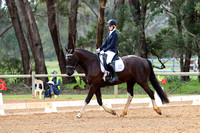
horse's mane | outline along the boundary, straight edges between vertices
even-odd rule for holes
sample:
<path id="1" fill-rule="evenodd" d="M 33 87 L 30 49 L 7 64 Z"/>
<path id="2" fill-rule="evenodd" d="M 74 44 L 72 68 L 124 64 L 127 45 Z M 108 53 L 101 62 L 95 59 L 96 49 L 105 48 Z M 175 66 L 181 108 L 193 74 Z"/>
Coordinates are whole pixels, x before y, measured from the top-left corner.
<path id="1" fill-rule="evenodd" d="M 87 50 L 79 48 L 74 49 L 82 52 L 85 53 L 90 56 L 95 56 L 97 55 Z"/>

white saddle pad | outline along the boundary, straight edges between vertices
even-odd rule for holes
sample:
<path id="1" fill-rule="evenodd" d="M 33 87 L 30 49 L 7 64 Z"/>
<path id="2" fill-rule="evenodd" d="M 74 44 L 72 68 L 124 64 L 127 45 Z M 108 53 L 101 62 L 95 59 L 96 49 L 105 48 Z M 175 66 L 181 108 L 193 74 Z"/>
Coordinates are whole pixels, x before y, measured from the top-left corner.
<path id="1" fill-rule="evenodd" d="M 124 70 L 124 64 L 121 58 L 119 56 L 119 60 L 116 60 L 115 63 L 115 72 L 120 72 Z M 109 72 L 104 68 L 103 63 L 103 58 L 100 54 L 100 64 L 101 72 L 105 73 Z"/>

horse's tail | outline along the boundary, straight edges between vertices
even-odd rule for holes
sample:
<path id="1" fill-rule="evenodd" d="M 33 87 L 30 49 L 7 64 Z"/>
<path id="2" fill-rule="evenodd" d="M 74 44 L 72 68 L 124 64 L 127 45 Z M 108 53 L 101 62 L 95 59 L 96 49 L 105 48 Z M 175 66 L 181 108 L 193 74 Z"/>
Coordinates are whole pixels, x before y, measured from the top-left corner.
<path id="1" fill-rule="evenodd" d="M 158 94 L 163 104 L 165 103 L 169 103 L 169 100 L 166 94 L 161 87 L 157 79 L 153 70 L 152 63 L 148 60 L 147 60 L 150 67 L 150 75 L 149 79 L 152 85 Z"/>

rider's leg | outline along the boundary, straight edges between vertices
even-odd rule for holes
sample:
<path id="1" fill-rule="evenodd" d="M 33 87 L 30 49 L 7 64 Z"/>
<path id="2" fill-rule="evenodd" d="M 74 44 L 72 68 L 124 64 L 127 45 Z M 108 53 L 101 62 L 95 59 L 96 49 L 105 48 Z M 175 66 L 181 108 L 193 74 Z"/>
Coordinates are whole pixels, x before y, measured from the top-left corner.
<path id="1" fill-rule="evenodd" d="M 105 53 L 108 55 L 107 60 L 107 62 L 106 62 L 108 65 L 109 70 L 112 74 L 112 79 L 108 82 L 114 83 L 112 82 L 118 81 L 118 78 L 115 72 L 115 67 L 112 63 L 111 65 L 112 60 L 116 53 L 115 53 L 111 51 L 106 51 Z"/>
<path id="2" fill-rule="evenodd" d="M 114 65 L 110 63 L 108 64 L 109 70 L 110 70 L 112 74 L 112 79 L 108 82 L 112 83 L 119 80 L 118 79 L 118 78 L 115 71 L 114 66 Z"/>

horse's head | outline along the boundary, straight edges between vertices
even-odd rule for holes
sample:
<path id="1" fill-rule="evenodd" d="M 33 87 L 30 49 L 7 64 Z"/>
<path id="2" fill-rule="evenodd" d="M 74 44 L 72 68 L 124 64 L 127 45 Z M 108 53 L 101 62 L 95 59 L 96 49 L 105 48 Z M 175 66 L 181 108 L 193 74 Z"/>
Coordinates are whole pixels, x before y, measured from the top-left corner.
<path id="1" fill-rule="evenodd" d="M 74 49 L 66 49 L 66 53 L 67 51 L 66 56 L 66 74 L 70 76 L 73 75 L 74 71 L 77 66 L 77 64 L 78 64 L 74 53 Z"/>

